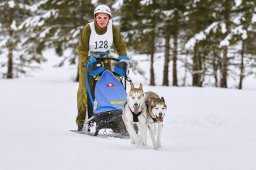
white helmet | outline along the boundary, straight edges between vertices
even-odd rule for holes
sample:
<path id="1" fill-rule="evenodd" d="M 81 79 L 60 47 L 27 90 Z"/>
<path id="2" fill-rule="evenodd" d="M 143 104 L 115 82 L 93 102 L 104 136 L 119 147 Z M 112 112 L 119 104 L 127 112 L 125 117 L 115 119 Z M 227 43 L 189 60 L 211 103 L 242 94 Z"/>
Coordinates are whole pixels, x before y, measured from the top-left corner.
<path id="1" fill-rule="evenodd" d="M 94 17 L 95 15 L 95 14 L 100 13 L 104 13 L 110 15 L 110 18 L 112 16 L 111 13 L 111 9 L 106 5 L 100 5 L 96 7 L 94 11 Z"/>

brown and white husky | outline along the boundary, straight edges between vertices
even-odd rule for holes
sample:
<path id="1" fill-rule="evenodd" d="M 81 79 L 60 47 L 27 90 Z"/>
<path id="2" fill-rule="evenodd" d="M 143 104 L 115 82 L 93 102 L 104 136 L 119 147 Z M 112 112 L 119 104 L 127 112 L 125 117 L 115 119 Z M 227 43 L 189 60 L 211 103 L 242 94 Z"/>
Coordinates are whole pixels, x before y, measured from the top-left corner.
<path id="1" fill-rule="evenodd" d="M 163 124 L 163 119 L 166 113 L 167 107 L 167 106 L 163 97 L 160 98 L 156 93 L 152 92 L 146 92 L 145 95 L 145 101 L 147 109 L 147 123 L 153 146 L 155 149 L 159 149 L 161 146 L 161 139 Z"/>
<path id="2" fill-rule="evenodd" d="M 147 115 L 145 102 L 145 98 L 143 89 L 142 84 L 137 88 L 136 89 L 132 83 L 131 84 L 130 90 L 128 93 L 127 97 L 127 101 L 124 107 L 122 117 L 130 137 L 133 144 L 142 145 L 147 145 Z M 138 127 L 136 131 L 134 127 Z"/>

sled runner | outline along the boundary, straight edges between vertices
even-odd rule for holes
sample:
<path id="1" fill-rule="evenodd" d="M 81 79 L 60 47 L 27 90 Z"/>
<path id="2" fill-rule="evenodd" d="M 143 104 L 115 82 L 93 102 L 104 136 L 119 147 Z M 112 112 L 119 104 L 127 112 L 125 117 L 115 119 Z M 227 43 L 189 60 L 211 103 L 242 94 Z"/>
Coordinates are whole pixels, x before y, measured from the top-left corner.
<path id="1" fill-rule="evenodd" d="M 115 133 L 126 136 L 128 135 L 124 124 L 122 118 L 122 110 L 125 103 L 127 94 L 126 91 L 126 85 L 127 77 L 126 75 L 122 77 L 109 70 L 105 70 L 100 74 L 96 76 L 91 76 L 91 72 L 95 71 L 102 68 L 97 67 L 92 69 L 87 67 L 86 76 L 87 98 L 87 113 L 87 117 L 84 126 L 84 132 L 98 136 L 100 129 L 105 129 L 103 133 L 106 133 L 106 129 L 111 129 Z M 97 62 L 100 63 L 99 66 L 102 67 L 104 59 L 118 60 L 114 58 L 97 58 Z"/>

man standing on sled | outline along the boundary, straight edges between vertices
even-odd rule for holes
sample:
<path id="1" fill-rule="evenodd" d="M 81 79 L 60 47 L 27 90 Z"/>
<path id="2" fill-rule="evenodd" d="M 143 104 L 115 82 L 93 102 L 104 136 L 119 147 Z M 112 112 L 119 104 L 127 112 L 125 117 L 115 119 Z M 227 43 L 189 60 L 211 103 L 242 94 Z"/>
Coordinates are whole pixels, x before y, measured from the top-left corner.
<path id="1" fill-rule="evenodd" d="M 105 69 L 111 69 L 110 60 L 104 60 L 104 69 L 102 68 L 103 66 L 98 63 L 97 58 L 108 58 L 110 49 L 113 43 L 119 56 L 118 60 L 120 64 L 117 64 L 114 68 L 114 70 L 118 75 L 123 76 L 126 74 L 126 70 L 123 69 L 126 67 L 120 67 L 130 59 L 127 56 L 126 45 L 119 31 L 116 26 L 112 25 L 111 15 L 111 11 L 109 7 L 105 5 L 100 5 L 95 8 L 94 13 L 94 21 L 86 24 L 81 33 L 80 38 L 78 49 L 79 63 L 79 86 L 77 94 L 77 106 L 78 114 L 76 118 L 76 122 L 78 127 L 78 131 L 82 131 L 83 127 L 88 108 L 86 110 L 87 104 L 87 91 L 85 83 L 86 66 L 88 63 L 88 69 L 93 71 L 88 72 L 92 76 L 96 76 L 101 73 Z"/>

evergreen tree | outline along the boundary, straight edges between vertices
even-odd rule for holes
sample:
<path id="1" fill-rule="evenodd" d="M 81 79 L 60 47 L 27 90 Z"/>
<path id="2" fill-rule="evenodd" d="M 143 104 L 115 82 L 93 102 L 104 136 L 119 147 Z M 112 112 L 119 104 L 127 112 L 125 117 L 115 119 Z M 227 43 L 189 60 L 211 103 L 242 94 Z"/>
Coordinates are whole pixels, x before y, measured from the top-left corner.
<path id="1" fill-rule="evenodd" d="M 189 0 L 176 0 L 172 1 L 159 1 L 161 2 L 162 14 L 163 27 L 164 33 L 163 31 L 165 42 L 165 58 L 163 76 L 163 85 L 168 86 L 169 84 L 169 71 L 170 51 L 170 40 L 171 36 L 173 38 L 172 59 L 173 63 L 172 76 L 172 85 L 174 86 L 178 86 L 178 72 L 177 67 L 178 53 L 179 49 L 178 44 L 179 36 L 183 30 L 182 31 L 185 22 L 184 15 L 186 11 L 186 7 L 189 3 Z"/>
<path id="2" fill-rule="evenodd" d="M 242 76 L 244 71 L 244 67 L 243 65 L 244 55 L 244 40 L 247 39 L 248 35 L 248 29 L 252 22 L 251 21 L 252 16 L 255 9 L 255 0 L 243 1 L 237 1 L 233 0 L 235 1 L 227 1 L 223 2 L 223 7 L 220 13 L 219 14 L 219 22 L 225 30 L 221 31 L 223 32 L 223 37 L 224 37 L 220 43 L 220 47 L 221 46 L 223 51 L 222 58 L 221 73 L 221 77 L 220 86 L 227 89 L 228 85 L 227 78 L 229 73 L 233 73 L 227 68 L 236 60 L 231 61 L 232 57 L 227 55 L 229 54 L 228 49 L 228 48 L 232 46 L 237 45 L 240 43 L 242 44 L 241 57 L 240 70 Z M 240 75 L 240 81 L 244 80 L 243 79 L 243 75 L 242 78 Z M 236 52 L 239 53 L 238 49 Z"/>
<path id="3" fill-rule="evenodd" d="M 194 11 L 191 16 L 197 13 L 201 16 L 195 15 L 195 19 L 190 19 L 190 21 L 196 20 L 200 21 L 195 25 L 199 28 L 194 31 L 196 34 L 192 34 L 193 38 L 186 44 L 193 44 L 194 51 L 193 58 L 193 85 L 202 86 L 206 72 L 209 63 L 211 63 L 216 81 L 218 81 L 216 70 L 219 69 L 220 73 L 220 86 L 225 88 L 228 87 L 227 82 L 228 72 L 230 72 L 228 68 L 232 62 L 233 58 L 227 54 L 231 54 L 227 49 L 238 44 L 241 40 L 246 40 L 248 31 L 247 30 L 248 26 L 251 21 L 250 17 L 255 9 L 255 1 L 242 1 L 241 0 L 241 4 L 236 4 L 240 2 L 240 1 L 210 1 L 206 4 L 203 3 L 207 1 L 202 2 L 198 2 L 192 5 Z M 201 20 L 202 24 L 199 24 Z M 203 57 L 197 57 L 201 55 Z M 196 70 L 203 70 L 199 71 Z M 200 72 L 200 78 L 199 75 Z"/>
<path id="4" fill-rule="evenodd" d="M 131 48 L 133 48 L 136 52 L 141 53 L 148 54 L 150 57 L 150 85 L 155 85 L 154 61 L 154 57 L 156 50 L 156 45 L 158 40 L 157 38 L 159 33 L 158 31 L 158 27 L 161 20 L 160 17 L 160 6 L 159 2 L 155 0 L 142 2 L 138 0 L 124 0 L 124 2 L 121 11 L 121 29 L 126 33 L 127 45 Z M 130 11 L 132 8 L 135 12 L 131 13 Z"/>
<path id="5" fill-rule="evenodd" d="M 22 47 L 22 44 L 25 36 L 22 31 L 17 26 L 27 17 L 31 15 L 31 6 L 34 2 L 31 0 L 5 0 L 0 3 L 1 23 L 0 30 L 1 28 L 0 38 L 1 40 L 0 47 L 2 50 L 3 62 L 0 66 L 8 70 L 4 73 L 4 77 L 10 79 L 16 77 L 18 77 L 20 73 L 27 73 L 31 68 L 33 62 L 41 62 L 35 55 L 29 56 L 27 54 Z"/>
<path id="6" fill-rule="evenodd" d="M 92 5 L 90 0 L 60 0 L 58 1 L 47 0 L 43 1 L 39 1 L 36 5 L 36 8 L 32 17 L 27 18 L 21 25 L 21 27 L 26 29 L 29 32 L 34 32 L 27 41 L 28 44 L 35 43 L 39 44 L 38 53 L 45 49 L 54 48 L 56 52 L 59 56 L 63 56 L 65 51 L 69 49 L 72 51 L 70 55 L 64 57 L 63 61 L 68 60 L 71 64 L 75 64 L 76 54 L 76 50 L 79 40 L 79 36 L 82 29 L 89 21 L 93 19 L 93 14 L 94 6 Z M 60 63 L 63 64 L 64 62 Z"/>
<path id="7" fill-rule="evenodd" d="M 140 0 L 124 0 L 121 10 L 121 18 L 120 23 L 121 31 L 124 32 L 127 44 L 127 46 L 135 51 L 135 52 L 140 53 L 144 51 L 143 42 L 143 33 L 142 20 L 143 18 L 142 7 L 140 3 Z M 133 9 L 136 12 L 132 12 L 129 10 Z"/>

